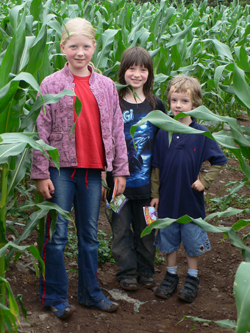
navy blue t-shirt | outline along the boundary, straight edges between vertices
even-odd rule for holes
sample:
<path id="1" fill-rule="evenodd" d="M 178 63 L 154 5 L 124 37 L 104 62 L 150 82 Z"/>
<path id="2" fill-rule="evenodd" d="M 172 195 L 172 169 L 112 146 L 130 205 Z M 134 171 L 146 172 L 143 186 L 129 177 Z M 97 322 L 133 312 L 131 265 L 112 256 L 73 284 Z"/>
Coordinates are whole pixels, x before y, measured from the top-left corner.
<path id="1" fill-rule="evenodd" d="M 160 183 L 159 194 L 160 196 L 158 212 L 159 218 L 178 218 L 186 214 L 194 218 L 205 218 L 204 192 L 197 192 L 190 187 L 197 179 L 203 162 L 208 161 L 213 165 L 222 165 L 227 163 L 227 160 L 217 143 L 203 135 L 193 134 L 181 134 L 173 133 L 171 144 L 169 147 L 168 132 L 160 129 L 155 140 L 154 150 L 154 154 L 152 162 L 152 166 L 160 169 Z M 193 120 L 190 127 L 200 130 L 207 131 L 205 127 L 197 123 Z"/>
<path id="2" fill-rule="evenodd" d="M 124 194 L 128 199 L 143 199 L 150 198 L 151 192 L 151 186 L 150 182 L 151 174 L 151 166 L 154 143 L 158 128 L 149 122 L 142 126 L 138 127 L 135 133 L 134 139 L 137 150 L 135 150 L 130 132 L 130 128 L 153 110 L 153 108 L 146 98 L 142 103 L 134 104 L 123 100 L 120 106 L 123 114 L 124 130 L 128 153 L 128 157 L 130 176 L 126 177 L 126 188 Z M 155 97 L 157 103 L 156 110 L 160 110 L 166 113 L 165 107 L 163 103 L 159 98 Z M 111 173 L 108 173 L 108 184 L 112 189 L 112 184 Z"/>

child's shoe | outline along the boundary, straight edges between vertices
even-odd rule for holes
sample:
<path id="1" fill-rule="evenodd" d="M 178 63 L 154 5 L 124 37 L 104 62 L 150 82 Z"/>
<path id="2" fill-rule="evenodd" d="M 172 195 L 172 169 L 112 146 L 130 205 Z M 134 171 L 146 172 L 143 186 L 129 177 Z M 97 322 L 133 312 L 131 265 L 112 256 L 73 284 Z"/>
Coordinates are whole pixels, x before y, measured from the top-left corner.
<path id="1" fill-rule="evenodd" d="M 89 305 L 84 303 L 79 303 L 82 305 L 86 307 L 102 310 L 101 311 L 109 312 L 113 312 L 115 311 L 119 308 L 119 304 L 115 302 L 108 300 L 110 299 L 104 298 L 103 300 L 98 303 L 97 303 L 93 305 Z"/>
<path id="2" fill-rule="evenodd" d="M 149 289 L 153 288 L 156 284 L 152 276 L 140 276 L 139 281 L 139 283 Z"/>
<path id="3" fill-rule="evenodd" d="M 112 312 L 116 311 L 119 307 L 119 304 L 115 302 L 109 300 L 105 298 L 105 299 L 95 305 L 94 307 L 102 311 L 108 312 Z"/>
<path id="4" fill-rule="evenodd" d="M 56 305 L 52 306 L 51 304 L 50 309 L 59 319 L 65 319 L 70 317 L 76 310 L 76 308 L 75 307 L 70 305 L 66 302 L 67 303 L 63 303 Z"/>
<path id="5" fill-rule="evenodd" d="M 167 272 L 162 282 L 155 292 L 155 295 L 162 298 L 166 299 L 170 298 L 173 293 L 177 288 L 177 286 L 179 282 L 179 275 L 177 274 L 172 274 L 168 272 Z"/>
<path id="6" fill-rule="evenodd" d="M 199 278 L 192 276 L 188 274 L 187 276 L 183 287 L 178 294 L 178 298 L 185 301 L 190 303 L 193 302 L 197 295 L 199 286 Z"/>
<path id="7" fill-rule="evenodd" d="M 125 278 L 121 280 L 120 281 L 120 286 L 123 288 L 121 289 L 128 290 L 138 290 L 138 283 L 136 278 Z"/>

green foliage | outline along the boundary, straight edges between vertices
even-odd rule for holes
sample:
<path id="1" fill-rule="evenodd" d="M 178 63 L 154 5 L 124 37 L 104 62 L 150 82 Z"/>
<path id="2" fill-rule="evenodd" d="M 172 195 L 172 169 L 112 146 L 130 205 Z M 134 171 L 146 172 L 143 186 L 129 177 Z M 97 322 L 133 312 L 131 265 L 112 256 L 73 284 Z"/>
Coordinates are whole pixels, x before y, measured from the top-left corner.
<path id="1" fill-rule="evenodd" d="M 155 263 L 156 265 L 160 265 L 167 260 L 165 258 L 164 256 L 161 256 L 160 252 L 157 248 L 156 250 Z"/>
<path id="2" fill-rule="evenodd" d="M 111 243 L 112 245 L 112 237 L 109 237 L 108 239 L 108 234 L 107 234 L 101 230 L 98 230 L 98 239 L 99 243 L 98 252 L 98 262 L 104 264 L 102 263 L 109 262 L 115 262 L 112 256 Z"/>
<path id="3" fill-rule="evenodd" d="M 59 158 L 56 150 L 39 141 L 35 131 L 35 119 L 45 103 L 55 103 L 64 95 L 71 95 L 72 91 L 64 91 L 58 96 L 36 96 L 40 91 L 39 85 L 46 76 L 62 68 L 66 62 L 60 51 L 60 42 L 62 27 L 68 19 L 79 16 L 84 17 L 92 23 L 96 31 L 96 51 L 92 59 L 94 64 L 107 76 L 116 81 L 122 52 L 129 46 L 139 45 L 146 48 L 153 58 L 155 71 L 154 92 L 167 105 L 165 92 L 170 79 L 177 74 L 185 74 L 197 77 L 202 85 L 204 105 L 213 112 L 203 107 L 192 114 L 199 119 L 228 123 L 231 131 L 223 131 L 224 127 L 219 128 L 219 132 L 212 135 L 207 131 L 206 135 L 216 140 L 238 160 L 242 170 L 250 180 L 249 156 L 249 129 L 239 126 L 235 118 L 243 112 L 250 115 L 250 88 L 249 41 L 250 37 L 249 5 L 241 5 L 235 1 L 228 3 L 213 4 L 214 8 L 206 1 L 188 3 L 166 0 L 147 2 L 116 0 L 92 1 L 18 0 L 8 0 L 0 2 L 0 167 L 1 171 L 0 224 L 0 248 L 5 246 L 6 219 L 8 212 L 14 211 L 16 187 L 25 176 L 30 164 L 30 149 L 34 148 L 50 155 L 58 165 Z M 16 241 L 16 246 L 29 235 L 49 209 L 53 208 L 52 214 L 55 222 L 58 208 L 37 203 L 35 212 L 29 217 L 23 233 Z M 7 318 L 5 310 L 0 308 L 0 333 L 4 331 L 4 324 L 10 331 L 15 331 L 16 327 L 13 320 L 9 319 L 4 323 L 3 318 Z M 11 247 L 8 256 L 0 257 L 0 276 L 4 276 L 5 264 L 15 252 L 15 247 Z M 31 201 L 20 208 L 24 217 L 24 212 L 35 205 Z M 109 258 L 108 244 L 105 244 L 104 258 Z M 176 123 L 166 117 L 167 123 L 177 129 Z M 0 291 L 0 302 L 4 303 L 4 290 Z M 108 241 L 104 235 L 100 243 Z M 247 249 L 241 249 L 246 255 Z"/>
<path id="4" fill-rule="evenodd" d="M 109 237 L 104 231 L 100 230 L 98 230 L 98 239 L 99 243 L 98 252 L 98 262 L 102 264 L 106 262 L 110 262 L 114 263 L 114 259 L 112 257 L 112 252 L 111 247 L 112 241 L 112 237 Z M 77 258 L 78 254 L 77 238 L 76 231 L 74 230 L 68 230 L 68 243 L 66 247 L 65 255 L 67 255 L 67 257 L 73 258 Z M 71 229 L 70 226 L 69 229 Z"/>
<path id="5" fill-rule="evenodd" d="M 238 192 L 241 188 L 245 186 L 249 189 L 248 183 L 244 182 L 236 181 L 230 181 L 225 185 L 226 187 L 231 186 L 233 186 L 231 188 L 227 188 L 225 192 L 229 192 L 226 196 L 221 196 L 220 194 L 218 198 L 213 198 L 208 194 L 205 199 L 205 203 L 209 204 L 209 209 L 208 207 L 207 212 L 211 212 L 210 213 L 218 211 L 222 211 L 228 209 L 229 207 L 242 208 L 250 208 L 250 198 L 249 198 L 245 195 L 239 195 Z"/>

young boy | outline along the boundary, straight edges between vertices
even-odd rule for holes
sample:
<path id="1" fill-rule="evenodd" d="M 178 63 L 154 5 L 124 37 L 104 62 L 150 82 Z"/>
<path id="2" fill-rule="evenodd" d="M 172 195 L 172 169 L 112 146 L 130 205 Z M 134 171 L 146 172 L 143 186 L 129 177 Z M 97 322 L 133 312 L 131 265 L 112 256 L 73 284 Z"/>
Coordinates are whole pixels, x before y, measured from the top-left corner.
<path id="1" fill-rule="evenodd" d="M 177 219 L 186 214 L 194 218 L 205 218 L 204 196 L 203 191 L 209 187 L 227 161 L 223 153 L 216 142 L 202 135 L 173 133 L 172 140 L 169 147 L 168 132 L 160 130 L 157 135 L 154 148 L 154 154 L 152 164 L 153 168 L 151 182 L 151 205 L 157 209 L 159 218 L 170 218 Z M 158 231 L 156 245 L 161 252 L 167 254 L 167 272 L 162 282 L 155 292 L 156 296 L 166 299 L 170 297 L 177 288 L 179 277 L 177 273 L 177 251 L 182 241 L 187 255 L 188 271 L 184 286 L 178 294 L 178 298 L 188 302 L 193 302 L 197 294 L 199 286 L 198 269 L 198 257 L 211 249 L 206 232 L 194 223 L 181 224 L 174 222 L 169 226 Z M 202 93 L 199 81 L 191 77 L 179 76 L 172 80 L 167 90 L 168 103 L 174 116 L 181 112 L 188 112 L 202 104 Z M 205 127 L 197 123 L 191 116 L 177 119 L 181 123 L 196 129 L 206 131 Z M 207 160 L 211 163 L 211 167 L 205 176 L 199 176 L 202 163 Z"/>

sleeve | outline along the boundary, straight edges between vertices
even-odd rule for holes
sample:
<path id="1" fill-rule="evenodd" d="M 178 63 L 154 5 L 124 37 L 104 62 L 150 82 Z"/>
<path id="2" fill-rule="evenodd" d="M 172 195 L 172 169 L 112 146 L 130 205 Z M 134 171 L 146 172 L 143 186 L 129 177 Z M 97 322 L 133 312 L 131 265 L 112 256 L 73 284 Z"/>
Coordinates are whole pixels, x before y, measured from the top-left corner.
<path id="1" fill-rule="evenodd" d="M 213 182 L 217 177 L 221 170 L 223 169 L 224 165 L 211 165 L 210 169 L 209 170 L 204 176 L 200 176 L 200 179 L 202 183 L 205 187 L 208 190 L 211 185 Z"/>
<path id="2" fill-rule="evenodd" d="M 227 160 L 224 154 L 220 148 L 217 142 L 207 137 L 205 137 L 204 148 L 205 152 L 204 161 L 208 160 L 211 164 L 212 165 L 222 165 L 227 164 Z"/>
<path id="3" fill-rule="evenodd" d="M 129 170 L 127 153 L 127 149 L 124 132 L 124 125 L 123 118 L 119 103 L 119 99 L 115 84 L 112 81 L 113 87 L 113 110 L 112 129 L 112 133 L 114 141 L 113 146 L 114 151 L 113 170 L 113 177 L 118 176 L 130 176 Z"/>
<path id="4" fill-rule="evenodd" d="M 49 160 L 38 150 L 33 150 L 32 155 L 31 175 L 31 179 L 46 179 L 50 178 L 49 167 Z M 47 144 L 49 144 L 49 139 L 51 132 L 52 125 L 51 110 L 51 105 L 45 105 L 45 112 L 43 107 L 42 108 L 37 119 L 36 124 L 38 134 L 40 139 L 41 139 Z M 43 95 L 48 93 L 46 88 L 46 84 L 42 83 L 40 88 Z"/>
<path id="5" fill-rule="evenodd" d="M 154 198 L 159 198 L 159 194 L 160 180 L 160 172 L 159 168 L 152 167 L 151 182 L 151 197 Z"/>

